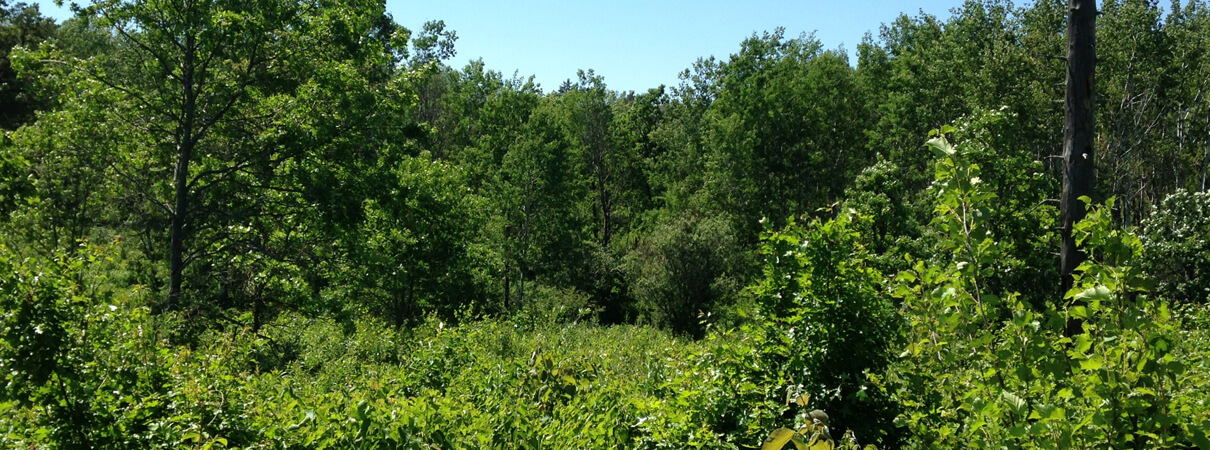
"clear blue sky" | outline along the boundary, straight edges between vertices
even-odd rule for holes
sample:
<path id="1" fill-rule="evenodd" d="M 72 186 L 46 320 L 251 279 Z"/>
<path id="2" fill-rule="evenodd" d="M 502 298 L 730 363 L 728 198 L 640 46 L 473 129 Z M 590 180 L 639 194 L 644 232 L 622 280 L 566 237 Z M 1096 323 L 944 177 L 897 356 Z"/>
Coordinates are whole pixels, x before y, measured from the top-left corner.
<path id="1" fill-rule="evenodd" d="M 962 0 L 750 0 L 746 1 L 696 0 L 559 0 L 387 0 L 387 9 L 399 23 L 417 32 L 426 20 L 444 20 L 448 28 L 457 32 L 456 57 L 449 64 L 460 68 L 469 60 L 482 58 L 488 68 L 510 75 L 516 71 L 523 76 L 534 75 L 546 92 L 556 88 L 563 80 L 575 77 L 577 69 L 594 69 L 611 89 L 643 91 L 661 84 L 676 85 L 678 75 L 698 58 L 713 56 L 724 58 L 738 50 L 740 42 L 753 33 L 784 27 L 789 38 L 813 30 L 827 49 L 843 45 L 852 57 L 865 32 L 877 34 L 879 26 L 904 13 L 915 16 L 919 11 L 945 18 Z M 50 0 L 37 0 L 44 13 L 61 20 L 69 16 L 68 10 L 56 8 Z"/>

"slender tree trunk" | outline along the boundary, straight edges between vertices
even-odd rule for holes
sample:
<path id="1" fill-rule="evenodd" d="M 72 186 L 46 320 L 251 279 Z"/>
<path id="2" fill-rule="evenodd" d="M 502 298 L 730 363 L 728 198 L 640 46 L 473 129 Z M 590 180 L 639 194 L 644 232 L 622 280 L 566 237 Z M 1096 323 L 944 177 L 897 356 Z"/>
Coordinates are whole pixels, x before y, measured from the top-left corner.
<path id="1" fill-rule="evenodd" d="M 511 310 L 510 293 L 511 285 L 510 287 L 511 267 L 506 263 L 504 270 L 504 308 L 507 312 Z"/>
<path id="2" fill-rule="evenodd" d="M 1210 171 L 1210 140 L 1209 138 L 1205 144 L 1204 143 L 1205 148 L 1202 165 L 1201 182 L 1201 191 L 1207 191 L 1207 176 Z"/>
<path id="3" fill-rule="evenodd" d="M 523 308 L 525 301 L 525 264 L 523 263 L 519 265 L 518 288 L 518 292 L 516 304 L 516 310 L 519 311 Z"/>
<path id="4" fill-rule="evenodd" d="M 186 223 L 186 213 L 188 209 L 188 198 L 186 186 L 187 176 L 182 174 L 188 171 L 188 157 L 182 153 L 178 153 L 174 183 L 176 192 L 170 231 L 170 279 L 168 303 L 165 309 L 169 311 L 174 310 L 179 306 L 183 278 L 184 260 L 184 230 Z"/>
<path id="5" fill-rule="evenodd" d="M 613 212 L 612 195 L 608 188 L 608 175 L 604 173 L 604 167 L 602 167 L 598 176 L 598 196 L 601 207 L 602 217 L 602 247 L 607 250 L 610 244 L 613 232 L 612 214 Z"/>
<path id="6" fill-rule="evenodd" d="M 1060 258 L 1062 281 L 1061 297 L 1073 286 L 1073 271 L 1086 257 L 1077 246 L 1073 232 L 1075 224 L 1086 216 L 1086 206 L 1079 198 L 1085 196 L 1091 197 L 1094 172 L 1093 148 L 1095 128 L 1095 97 L 1094 93 L 1096 4 L 1095 0 L 1070 0 L 1067 30 L 1068 43 L 1066 85 L 1063 187 L 1061 199 L 1062 243 Z"/>
<path id="7" fill-rule="evenodd" d="M 403 293 L 399 292 L 393 293 L 392 312 L 393 320 L 395 329 L 397 330 L 401 329 L 404 321 L 403 298 Z"/>
<path id="8" fill-rule="evenodd" d="M 253 308 L 253 333 L 258 333 L 263 325 L 265 317 L 265 305 L 263 293 L 263 286 L 258 286 L 255 293 Z"/>
<path id="9" fill-rule="evenodd" d="M 176 139 L 177 143 L 176 160 L 174 175 L 174 189 L 175 193 L 170 233 L 170 282 L 168 300 L 166 310 L 174 310 L 179 306 L 182 286 L 184 265 L 184 243 L 189 211 L 189 166 L 196 143 L 195 136 L 196 107 L 195 76 L 195 63 L 196 37 L 190 34 L 186 38 L 182 66 L 182 121 L 178 128 Z"/>

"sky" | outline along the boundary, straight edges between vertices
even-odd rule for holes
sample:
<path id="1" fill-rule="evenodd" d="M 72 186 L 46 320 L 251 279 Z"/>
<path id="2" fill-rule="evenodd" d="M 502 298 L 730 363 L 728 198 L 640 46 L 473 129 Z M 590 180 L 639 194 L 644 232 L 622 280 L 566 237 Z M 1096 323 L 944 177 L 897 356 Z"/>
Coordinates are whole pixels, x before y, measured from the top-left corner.
<path id="1" fill-rule="evenodd" d="M 855 61 L 857 46 L 867 31 L 877 36 L 879 27 L 903 13 L 913 16 L 921 12 L 944 18 L 963 0 L 746 0 L 601 0 L 593 1 L 571 0 L 387 0 L 387 9 L 397 22 L 416 32 L 429 20 L 444 20 L 447 29 L 457 32 L 456 55 L 448 64 L 459 69 L 471 60 L 482 59 L 487 67 L 507 75 L 534 76 L 545 92 L 556 89 L 564 80 L 576 78 L 577 70 L 593 69 L 612 90 L 642 92 L 661 85 L 677 85 L 679 74 L 699 58 L 714 56 L 723 59 L 739 50 L 741 41 L 753 34 L 784 27 L 787 38 L 813 32 L 828 50 L 843 46 Z M 60 21 L 71 16 L 69 11 L 48 0 L 36 0 L 43 13 Z"/>

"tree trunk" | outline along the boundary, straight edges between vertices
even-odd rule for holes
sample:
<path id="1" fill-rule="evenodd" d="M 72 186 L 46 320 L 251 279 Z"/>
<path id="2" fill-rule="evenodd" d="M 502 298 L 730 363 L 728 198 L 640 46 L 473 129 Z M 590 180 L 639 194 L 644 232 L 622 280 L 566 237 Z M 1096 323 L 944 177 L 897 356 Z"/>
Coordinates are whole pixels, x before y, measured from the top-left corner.
<path id="1" fill-rule="evenodd" d="M 253 308 L 253 333 L 259 333 L 264 323 L 265 317 L 265 305 L 263 293 L 263 286 L 258 286 L 255 292 Z"/>
<path id="2" fill-rule="evenodd" d="M 195 66 L 196 36 L 190 35 L 186 37 L 186 45 L 182 61 L 182 120 L 179 125 L 176 138 L 177 144 L 174 177 L 174 198 L 170 234 L 170 282 L 168 300 L 165 310 L 171 311 L 179 306 L 182 286 L 184 265 L 184 243 L 187 224 L 189 204 L 189 166 L 196 143 L 195 134 L 196 109 Z"/>
<path id="3" fill-rule="evenodd" d="M 1205 144 L 1205 148 L 1202 165 L 1200 191 L 1207 191 L 1207 176 L 1210 171 L 1210 140 L 1209 138 Z"/>
<path id="4" fill-rule="evenodd" d="M 170 231 L 170 281 L 168 301 L 165 310 L 170 311 L 175 310 L 179 305 L 183 278 L 184 260 L 184 234 L 186 222 L 186 214 L 188 209 L 187 174 L 189 164 L 188 157 L 184 152 L 178 151 L 177 162 L 175 168 L 176 173 L 174 177 L 175 199 Z"/>
<path id="5" fill-rule="evenodd" d="M 608 175 L 601 172 L 598 176 L 598 196 L 601 207 L 602 217 L 602 248 L 608 250 L 611 240 L 613 232 L 612 227 L 613 223 L 612 219 L 613 211 L 612 196 L 608 188 Z M 600 171 L 604 172 L 603 166 Z"/>
<path id="6" fill-rule="evenodd" d="M 1079 197 L 1091 196 L 1094 171 L 1093 149 L 1095 128 L 1095 100 L 1094 91 L 1096 4 L 1095 0 L 1070 0 L 1067 34 L 1068 40 L 1065 113 L 1065 130 L 1063 156 L 1063 182 L 1061 202 L 1062 244 L 1060 255 L 1062 296 L 1073 286 L 1073 271 L 1086 257 L 1077 246 L 1073 232 L 1075 224 L 1086 216 L 1086 207 Z"/>
<path id="7" fill-rule="evenodd" d="M 504 289 L 503 287 L 504 295 L 504 311 L 511 311 L 510 294 L 510 285 L 511 267 L 507 264 L 505 264 L 504 271 Z"/>

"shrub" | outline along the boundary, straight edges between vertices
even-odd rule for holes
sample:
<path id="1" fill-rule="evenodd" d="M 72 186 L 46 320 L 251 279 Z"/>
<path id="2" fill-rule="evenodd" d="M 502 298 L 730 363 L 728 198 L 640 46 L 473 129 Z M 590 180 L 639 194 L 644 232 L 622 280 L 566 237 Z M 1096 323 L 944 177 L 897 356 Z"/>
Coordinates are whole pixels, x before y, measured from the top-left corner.
<path id="1" fill-rule="evenodd" d="M 745 254 L 727 220 L 716 217 L 678 217 L 656 227 L 626 258 L 626 265 L 631 281 L 630 291 L 634 296 L 641 312 L 648 322 L 699 338 L 705 335 L 700 317 L 736 299 L 739 289 L 739 278 Z"/>
<path id="2" fill-rule="evenodd" d="M 1133 447 L 1168 447 L 1203 442 L 1190 409 L 1174 408 L 1186 367 L 1173 356 L 1177 327 L 1164 302 L 1143 295 L 1148 284 L 1136 264 L 1141 242 L 1131 231 L 1115 228 L 1111 218 L 1112 200 L 1095 208 L 1076 226 L 1075 235 L 1090 258 L 1078 268 L 1075 285 L 1062 304 L 1038 312 L 1022 303 L 1014 292 L 998 297 L 985 288 L 991 262 L 1009 256 L 986 224 L 996 196 L 981 178 L 979 166 L 966 157 L 964 151 L 939 134 L 928 144 L 938 156 L 934 226 L 940 250 L 948 249 L 950 257 L 918 262 L 897 277 L 896 295 L 902 299 L 907 347 L 886 373 L 886 386 L 905 411 L 896 421 L 911 432 L 910 448 L 961 447 L 1040 447 L 1044 448 Z"/>
<path id="3" fill-rule="evenodd" d="M 765 259 L 762 279 L 748 289 L 759 305 L 753 317 L 760 340 L 758 351 L 766 366 L 762 369 L 772 374 L 762 383 L 787 388 L 794 385 L 810 394 L 833 418 L 833 426 L 851 428 L 866 440 L 875 440 L 895 431 L 889 424 L 894 415 L 885 397 L 873 398 L 867 390 L 866 373 L 883 371 L 889 359 L 891 346 L 897 340 L 898 326 L 891 303 L 882 291 L 882 274 L 878 273 L 857 229 L 868 229 L 868 218 L 849 210 L 828 221 L 813 220 L 806 225 L 799 225 L 791 218 L 784 230 L 776 231 L 766 225 L 761 252 Z"/>
<path id="4" fill-rule="evenodd" d="M 1190 192 L 1179 190 L 1165 198 L 1142 224 L 1142 255 L 1140 264 L 1157 282 L 1156 292 L 1164 297 L 1183 304 L 1201 304 L 1210 303 L 1210 192 Z"/>

